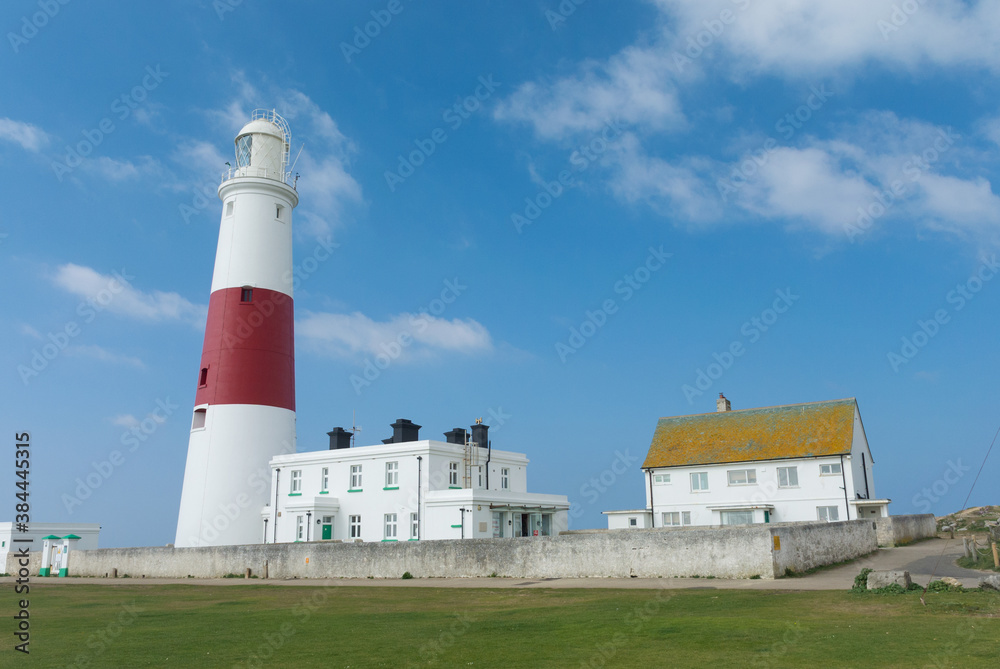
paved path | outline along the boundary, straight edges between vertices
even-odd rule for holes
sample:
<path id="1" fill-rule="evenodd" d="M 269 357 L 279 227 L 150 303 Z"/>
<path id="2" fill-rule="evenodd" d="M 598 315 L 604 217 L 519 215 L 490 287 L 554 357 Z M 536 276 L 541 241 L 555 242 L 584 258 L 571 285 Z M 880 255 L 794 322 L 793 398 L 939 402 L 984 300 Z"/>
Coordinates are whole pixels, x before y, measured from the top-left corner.
<path id="1" fill-rule="evenodd" d="M 925 586 L 933 577 L 951 576 L 959 579 L 967 587 L 976 588 L 980 577 L 989 573 L 960 568 L 953 563 L 963 552 L 961 539 L 934 539 L 902 547 L 881 550 L 869 557 L 841 566 L 822 570 L 810 575 L 775 580 L 666 578 L 652 579 L 588 578 L 532 579 L 493 578 L 369 579 L 320 579 L 252 580 L 253 585 L 284 586 L 426 587 L 461 588 L 549 588 L 698 589 L 786 590 L 850 590 L 856 575 L 864 566 L 879 570 L 901 569 L 909 571 L 913 581 Z M 248 584 L 244 579 L 170 579 L 42 578 L 34 577 L 31 586 L 40 587 L 86 584 L 111 584 L 120 585 L 157 584 L 210 585 L 232 586 Z"/>

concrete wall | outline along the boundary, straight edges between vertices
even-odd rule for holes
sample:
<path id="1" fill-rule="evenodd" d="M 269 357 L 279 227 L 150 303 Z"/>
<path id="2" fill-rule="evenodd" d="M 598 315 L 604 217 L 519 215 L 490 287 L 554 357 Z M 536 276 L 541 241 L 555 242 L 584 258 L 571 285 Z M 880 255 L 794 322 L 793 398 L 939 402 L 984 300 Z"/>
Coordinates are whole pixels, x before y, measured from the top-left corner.
<path id="1" fill-rule="evenodd" d="M 883 517 L 874 519 L 876 529 L 878 545 L 888 547 L 904 545 L 920 539 L 936 537 L 937 533 L 935 517 L 931 514 L 920 514 L 918 515 L 910 515 Z"/>
<path id="2" fill-rule="evenodd" d="M 505 540 L 482 539 L 385 543 L 300 543 L 198 548 L 131 548 L 73 552 L 70 556 L 70 575 L 102 577 L 114 568 L 133 577 L 218 577 L 230 573 L 242 574 L 247 566 L 260 576 L 267 561 L 270 578 L 317 578 L 358 577 L 397 578 L 407 571 L 418 577 L 485 577 L 491 574 L 519 578 L 575 577 L 639 577 L 713 575 L 726 578 L 773 577 L 769 534 L 765 528 L 747 528 L 674 532 L 669 530 L 623 531 Z"/>
<path id="3" fill-rule="evenodd" d="M 787 569 L 801 571 L 867 554 L 876 548 L 876 533 L 871 521 L 842 522 L 712 528 L 622 530 L 564 534 L 560 536 L 517 539 L 480 539 L 384 543 L 344 543 L 320 542 L 193 548 L 129 548 L 74 551 L 69 555 L 69 573 L 73 576 L 102 577 L 117 569 L 119 576 L 146 577 L 206 578 L 243 573 L 247 567 L 261 577 L 267 562 L 269 578 L 398 578 L 407 570 L 417 577 L 485 577 L 491 575 L 519 578 L 626 577 L 656 577 L 713 576 L 721 578 L 781 577 Z M 31 574 L 37 574 L 40 565 L 34 553 Z M 780 539 L 780 548 L 774 551 L 774 536 Z M 9 573 L 16 573 L 16 567 L 8 566 Z"/>
<path id="4" fill-rule="evenodd" d="M 780 549 L 774 551 L 774 577 L 784 576 L 786 571 L 799 572 L 825 565 L 833 564 L 866 555 L 878 549 L 876 529 L 868 519 L 827 523 L 794 523 L 770 526 L 771 535 L 780 540 Z"/>

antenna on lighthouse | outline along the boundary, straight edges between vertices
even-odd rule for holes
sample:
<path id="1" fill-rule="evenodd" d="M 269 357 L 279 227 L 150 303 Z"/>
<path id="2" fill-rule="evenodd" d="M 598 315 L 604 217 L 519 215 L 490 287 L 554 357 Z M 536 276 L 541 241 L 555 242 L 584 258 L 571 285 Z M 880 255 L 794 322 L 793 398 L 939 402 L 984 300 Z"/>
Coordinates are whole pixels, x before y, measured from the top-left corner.
<path id="1" fill-rule="evenodd" d="M 362 427 L 357 425 L 356 424 L 356 411 L 352 409 L 352 426 L 351 447 L 354 448 L 356 436 L 358 432 L 362 431 Z"/>
<path id="2" fill-rule="evenodd" d="M 298 160 L 301 154 L 304 149 L 304 142 L 296 156 L 295 160 L 292 163 L 288 171 L 293 172 Z"/>

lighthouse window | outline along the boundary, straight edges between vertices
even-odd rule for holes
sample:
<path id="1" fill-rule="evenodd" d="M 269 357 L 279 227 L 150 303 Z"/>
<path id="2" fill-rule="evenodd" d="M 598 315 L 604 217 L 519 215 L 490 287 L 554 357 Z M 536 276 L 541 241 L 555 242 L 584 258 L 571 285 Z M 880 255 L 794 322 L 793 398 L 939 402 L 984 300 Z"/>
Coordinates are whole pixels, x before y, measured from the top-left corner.
<path id="1" fill-rule="evenodd" d="M 280 205 L 276 204 L 276 219 L 279 220 L 283 220 L 283 210 L 284 208 Z"/>
<path id="2" fill-rule="evenodd" d="M 237 163 L 238 167 L 250 167 L 251 158 L 252 135 L 246 135 L 237 139 Z"/>
<path id="3" fill-rule="evenodd" d="M 203 387 L 207 386 L 207 381 L 208 367 L 201 369 L 200 373 L 199 382 L 199 387 Z"/>
<path id="4" fill-rule="evenodd" d="M 197 409 L 194 413 L 192 425 L 192 430 L 205 429 L 207 409 Z"/>
<path id="5" fill-rule="evenodd" d="M 234 211 L 234 201 L 230 200 L 232 201 L 227 202 L 226 207 L 226 216 L 232 216 Z"/>
<path id="6" fill-rule="evenodd" d="M 241 290 L 241 303 L 251 303 L 253 298 L 253 289 L 249 287 L 243 287 Z"/>

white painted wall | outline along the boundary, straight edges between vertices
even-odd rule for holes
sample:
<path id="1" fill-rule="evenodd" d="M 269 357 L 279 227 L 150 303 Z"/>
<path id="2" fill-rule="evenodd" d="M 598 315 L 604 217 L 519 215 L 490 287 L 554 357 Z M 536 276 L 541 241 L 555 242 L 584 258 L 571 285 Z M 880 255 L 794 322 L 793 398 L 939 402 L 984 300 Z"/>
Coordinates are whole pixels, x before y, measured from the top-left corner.
<path id="1" fill-rule="evenodd" d="M 852 498 L 859 497 L 864 498 L 866 494 L 866 480 L 868 499 L 877 499 L 874 482 L 873 461 L 863 426 L 859 411 L 856 406 L 855 410 L 853 439 L 851 453 L 851 477 L 854 484 L 850 489 L 856 494 Z"/>
<path id="2" fill-rule="evenodd" d="M 651 527 L 651 513 L 647 510 L 624 510 L 622 511 L 607 511 L 603 512 L 607 517 L 608 529 L 645 529 Z"/>
<path id="3" fill-rule="evenodd" d="M 646 489 L 647 505 L 654 505 L 654 527 L 662 527 L 662 512 L 690 512 L 692 525 L 721 525 L 720 506 L 754 506 L 754 522 L 764 522 L 764 507 L 773 506 L 773 511 L 769 510 L 770 522 L 816 521 L 818 506 L 834 506 L 838 508 L 838 520 L 847 520 L 846 502 L 843 488 L 845 479 L 841 474 L 825 475 L 820 474 L 820 465 L 839 465 L 841 461 L 839 455 L 819 458 L 804 458 L 742 463 L 704 465 L 653 469 L 654 482 L 650 489 L 647 472 Z M 728 471 L 754 469 L 757 483 L 748 485 L 729 485 Z M 798 477 L 798 487 L 779 487 L 777 470 L 782 467 L 795 467 Z M 701 472 L 708 473 L 708 491 L 692 491 L 691 474 Z M 851 465 L 845 458 L 843 470 L 846 474 L 848 491 L 852 490 Z M 655 475 L 670 475 L 670 483 L 655 483 Z"/>
<path id="4" fill-rule="evenodd" d="M 269 464 L 275 453 L 295 452 L 295 412 L 282 408 L 252 405 L 213 405 L 207 407 L 205 428 L 191 431 L 175 543 L 179 547 L 250 544 L 262 542 L 263 534 L 259 511 L 270 499 Z"/>
<path id="5" fill-rule="evenodd" d="M 569 502 L 565 496 L 527 493 L 527 457 L 523 454 L 493 449 L 489 466 L 489 488 L 486 487 L 486 449 L 475 449 L 471 480 L 465 481 L 463 462 L 465 446 L 430 440 L 281 455 L 271 459 L 271 494 L 261 512 L 259 534 L 263 531 L 262 520 L 268 520 L 267 542 L 322 541 L 322 517 L 332 516 L 332 540 L 352 541 L 350 516 L 361 516 L 361 539 L 368 542 L 391 540 L 386 533 L 386 514 L 396 514 L 396 542 L 416 539 L 412 531 L 411 514 L 421 512 L 420 533 L 422 539 L 457 539 L 463 536 L 463 516 L 465 538 L 493 536 L 492 506 L 524 507 L 528 513 L 538 513 L 536 506 L 546 507 L 553 517 L 548 528 L 551 533 L 566 529 Z M 387 485 L 386 463 L 396 463 L 396 485 Z M 351 466 L 360 466 L 361 486 L 351 487 Z M 300 489 L 292 491 L 293 472 L 300 472 Z M 449 463 L 458 463 L 457 482 L 450 477 Z M 299 537 L 297 531 L 300 516 L 309 529 Z M 504 509 L 511 528 L 516 510 Z M 502 487 L 504 468 L 508 471 L 508 490 Z M 322 487 L 324 467 L 327 471 L 328 486 L 325 492 Z M 276 531 L 272 511 L 276 503 L 278 512 Z M 480 470 L 483 484 L 479 485 Z"/>
<path id="6" fill-rule="evenodd" d="M 296 191 L 280 181 L 247 177 L 239 177 L 223 182 L 218 191 L 223 207 L 217 251 L 211 288 L 212 292 L 225 288 L 249 286 L 279 291 L 292 297 L 292 210 L 299 200 Z M 284 207 L 281 218 L 277 217 L 277 205 Z"/>

